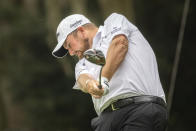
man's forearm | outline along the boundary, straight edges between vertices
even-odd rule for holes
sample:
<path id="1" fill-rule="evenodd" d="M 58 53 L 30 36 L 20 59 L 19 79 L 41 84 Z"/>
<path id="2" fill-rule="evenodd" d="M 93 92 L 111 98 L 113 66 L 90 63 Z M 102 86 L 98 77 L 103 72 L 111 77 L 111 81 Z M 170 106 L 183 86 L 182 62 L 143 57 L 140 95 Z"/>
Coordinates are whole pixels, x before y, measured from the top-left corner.
<path id="1" fill-rule="evenodd" d="M 98 81 L 94 80 L 89 74 L 81 74 L 78 79 L 77 81 L 80 86 L 80 88 L 83 92 L 88 93 L 95 98 L 102 98 L 100 97 L 104 94 L 104 90 L 103 88 L 99 89 L 98 86 L 99 85 Z"/>
<path id="2" fill-rule="evenodd" d="M 89 74 L 81 74 L 78 79 L 77 81 L 80 86 L 80 88 L 83 92 L 88 93 L 87 83 L 88 84 L 87 82 L 90 80 L 94 80 L 93 79 Z"/>
<path id="3" fill-rule="evenodd" d="M 104 67 L 103 66 L 102 76 L 106 77 L 109 81 L 111 79 L 113 75 L 116 71 L 124 59 L 128 50 L 128 42 L 127 38 L 123 35 L 119 35 L 115 37 L 112 41 L 112 43 L 111 43 L 109 48 L 108 49 L 106 60 L 106 63 Z"/>

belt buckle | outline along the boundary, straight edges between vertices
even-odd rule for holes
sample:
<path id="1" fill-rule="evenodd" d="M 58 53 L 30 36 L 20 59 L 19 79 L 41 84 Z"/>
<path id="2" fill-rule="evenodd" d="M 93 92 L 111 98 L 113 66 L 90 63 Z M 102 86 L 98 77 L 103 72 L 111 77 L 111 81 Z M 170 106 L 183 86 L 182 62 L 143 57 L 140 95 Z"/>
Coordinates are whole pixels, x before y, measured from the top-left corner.
<path id="1" fill-rule="evenodd" d="M 120 108 L 116 108 L 113 103 L 111 104 L 112 110 L 113 111 L 118 110 Z"/>

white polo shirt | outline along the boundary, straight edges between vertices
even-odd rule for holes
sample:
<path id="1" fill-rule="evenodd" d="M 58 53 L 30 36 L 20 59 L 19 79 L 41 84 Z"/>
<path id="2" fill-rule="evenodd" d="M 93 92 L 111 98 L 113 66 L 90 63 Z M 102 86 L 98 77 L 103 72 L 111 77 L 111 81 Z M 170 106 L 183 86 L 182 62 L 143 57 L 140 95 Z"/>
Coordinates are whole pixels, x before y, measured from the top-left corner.
<path id="1" fill-rule="evenodd" d="M 127 38 L 129 42 L 128 51 L 123 62 L 122 62 L 117 70 L 112 77 L 109 83 L 109 87 L 110 87 L 108 95 L 103 96 L 99 99 L 92 98 L 94 105 L 94 107 L 98 115 L 112 102 L 116 100 L 132 96 L 143 95 L 148 95 L 159 96 L 165 100 L 165 95 L 161 85 L 158 72 L 157 63 L 154 53 L 152 49 L 147 41 L 136 27 L 131 23 L 122 15 L 116 13 L 112 13 L 104 22 L 104 26 L 100 26 L 98 31 L 93 41 L 93 48 L 103 51 L 104 55 L 106 56 L 109 46 L 115 35 L 124 34 Z M 86 73 L 90 74 L 96 79 L 98 79 L 100 70 L 100 66 L 93 64 L 89 62 L 83 58 L 76 64 L 75 71 L 76 81 L 80 75 Z M 73 89 L 79 89 L 77 81 Z"/>

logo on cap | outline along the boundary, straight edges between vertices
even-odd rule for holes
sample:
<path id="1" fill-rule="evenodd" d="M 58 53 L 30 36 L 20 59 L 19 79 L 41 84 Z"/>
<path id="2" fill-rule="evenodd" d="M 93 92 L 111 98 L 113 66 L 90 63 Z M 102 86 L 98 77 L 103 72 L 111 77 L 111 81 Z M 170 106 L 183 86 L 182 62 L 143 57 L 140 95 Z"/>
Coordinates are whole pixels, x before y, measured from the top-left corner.
<path id="1" fill-rule="evenodd" d="M 59 31 L 56 35 L 57 39 L 58 38 L 60 34 Z"/>
<path id="2" fill-rule="evenodd" d="M 75 23 L 71 24 L 70 23 L 70 28 L 75 27 L 81 24 L 82 22 L 82 20 L 77 21 Z"/>

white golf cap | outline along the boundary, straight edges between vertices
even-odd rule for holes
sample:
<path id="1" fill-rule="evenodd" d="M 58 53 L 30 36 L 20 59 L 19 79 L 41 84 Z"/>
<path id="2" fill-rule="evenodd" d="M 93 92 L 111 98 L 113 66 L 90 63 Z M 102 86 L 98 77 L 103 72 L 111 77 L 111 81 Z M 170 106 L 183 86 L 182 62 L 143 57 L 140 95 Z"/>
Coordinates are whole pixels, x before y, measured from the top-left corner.
<path id="1" fill-rule="evenodd" d="M 75 30 L 79 27 L 85 24 L 90 23 L 91 23 L 89 19 L 88 20 L 85 16 L 78 14 L 75 14 L 71 15 L 63 19 L 60 23 L 57 28 L 56 35 L 58 42 L 58 43 L 54 49 L 52 53 L 52 55 L 58 58 L 62 58 L 63 56 L 67 55 L 68 51 L 69 50 L 66 50 L 63 46 L 63 44 L 69 34 Z"/>

